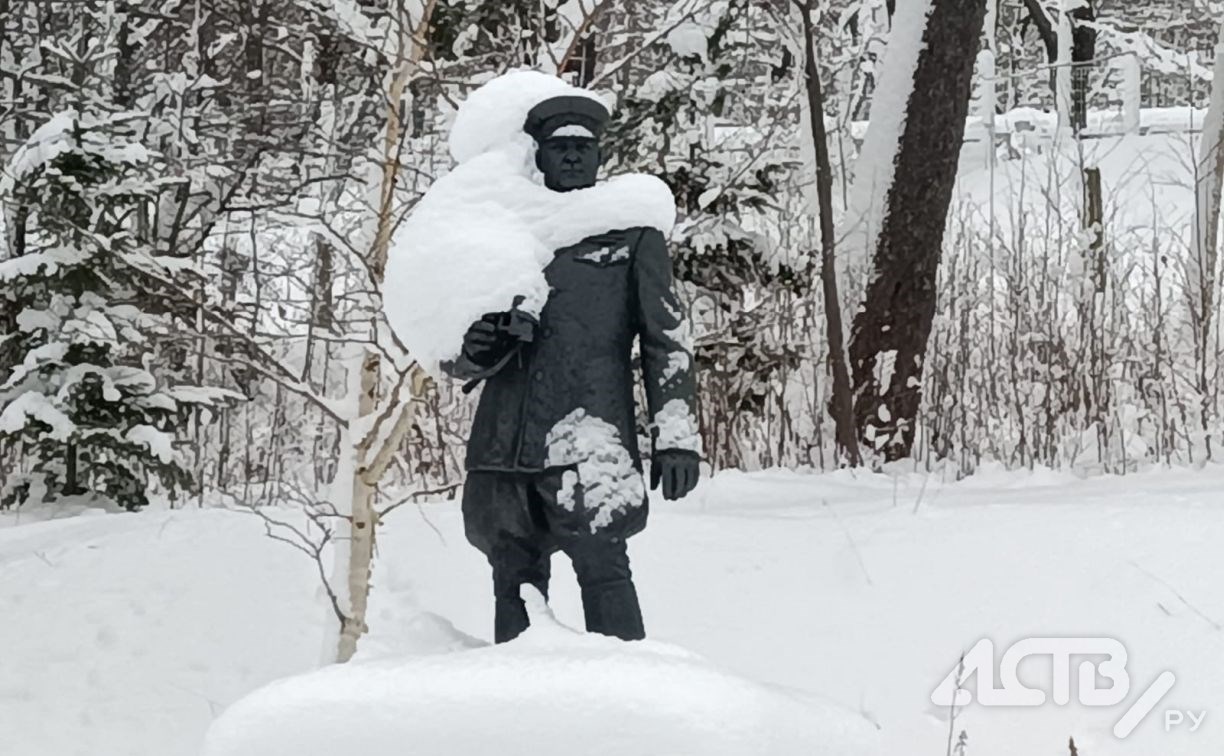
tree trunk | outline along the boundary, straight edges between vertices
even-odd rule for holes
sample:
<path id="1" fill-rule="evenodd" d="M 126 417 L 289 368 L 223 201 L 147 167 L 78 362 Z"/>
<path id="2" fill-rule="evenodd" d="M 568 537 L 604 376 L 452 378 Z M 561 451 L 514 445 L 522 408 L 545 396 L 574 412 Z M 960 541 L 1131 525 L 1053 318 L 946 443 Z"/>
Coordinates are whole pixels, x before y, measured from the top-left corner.
<path id="1" fill-rule="evenodd" d="M 1215 54 L 1212 96 L 1204 124 L 1196 187 L 1198 233 L 1196 243 L 1196 259 L 1189 266 L 1188 284 L 1195 306 L 1198 330 L 1196 344 L 1197 379 L 1202 403 L 1202 426 L 1205 431 L 1215 410 L 1213 399 L 1216 383 L 1216 369 L 1210 356 L 1217 352 L 1216 340 L 1212 338 L 1213 314 L 1216 304 L 1217 269 L 1219 262 L 1219 252 L 1222 194 L 1224 190 L 1224 22 L 1219 31 Z"/>
<path id="2" fill-rule="evenodd" d="M 853 321 L 850 349 L 857 427 L 862 441 L 891 461 L 910 455 L 921 397 L 921 377 L 937 299 L 936 282 L 947 213 L 951 201 L 969 103 L 973 67 L 979 47 L 985 12 L 985 0 L 932 0 L 906 103 L 908 115 L 898 133 L 893 176 L 882 204 L 884 213 L 872 252 L 873 267 L 863 305 Z M 886 52 L 885 65 L 913 65 L 903 54 L 893 63 Z"/>
<path id="3" fill-rule="evenodd" d="M 1091 271 L 1090 286 L 1083 305 L 1082 338 L 1088 349 L 1090 362 L 1088 372 L 1090 383 L 1085 405 L 1086 419 L 1095 429 L 1102 460 L 1106 458 L 1104 451 L 1108 446 L 1107 421 L 1112 401 L 1106 366 L 1108 359 L 1104 326 L 1108 276 L 1104 231 L 1103 192 L 1100 168 L 1086 168 L 1083 175 L 1084 203 L 1082 223 L 1085 235 L 1090 239 L 1086 253 Z"/>
<path id="4" fill-rule="evenodd" d="M 1071 58 L 1073 63 L 1072 76 L 1072 124 L 1075 134 L 1080 134 L 1088 126 L 1088 108 L 1089 104 L 1091 63 L 1095 58 L 1097 35 L 1097 30 L 1091 25 L 1096 19 L 1093 0 L 1088 0 L 1085 4 L 1077 7 L 1070 12 L 1072 23 L 1072 51 Z"/>
<path id="5" fill-rule="evenodd" d="M 368 629 L 365 620 L 372 573 L 376 519 L 374 500 L 375 488 L 367 483 L 363 462 L 368 452 L 368 446 L 363 439 L 351 439 L 355 442 L 353 452 L 358 462 L 353 474 L 347 573 L 345 577 L 347 584 L 348 607 L 341 625 L 337 660 L 343 663 L 351 659 L 355 652 L 359 638 Z M 377 405 L 377 391 L 380 380 L 380 360 L 377 352 L 365 349 L 362 355 L 357 402 L 359 420 L 371 416 Z"/>
<path id="6" fill-rule="evenodd" d="M 70 440 L 65 445 L 64 451 L 65 459 L 65 467 L 63 488 L 60 494 L 70 496 L 81 493 L 83 489 L 78 480 L 78 454 L 76 444 Z"/>
<path id="7" fill-rule="evenodd" d="M 824 119 L 824 101 L 813 37 L 814 31 L 811 19 L 811 0 L 807 0 L 799 9 L 803 23 L 806 89 L 812 142 L 815 150 L 817 187 L 821 241 L 821 279 L 826 318 L 827 337 L 829 345 L 829 366 L 833 383 L 829 410 L 835 424 L 838 457 L 852 466 L 858 466 L 861 462 L 854 425 L 852 396 L 844 342 L 844 331 L 835 265 L 835 235 L 833 211 L 833 178 Z"/>
<path id="8" fill-rule="evenodd" d="M 347 662 L 355 652 L 358 639 L 367 629 L 365 621 L 378 519 L 375 503 L 376 486 L 394 451 L 411 425 L 412 402 L 394 410 L 398 414 L 392 431 L 384 437 L 370 432 L 382 373 L 380 352 L 370 345 L 364 348 L 361 360 L 356 420 L 349 426 L 362 431 L 350 435 L 352 447 L 341 452 L 354 454 L 356 464 L 352 473 L 347 554 L 337 552 L 338 561 L 345 556 L 347 564 L 336 564 L 344 573 L 332 581 L 339 583 L 342 576 L 347 585 L 347 599 L 337 652 L 337 661 Z M 387 93 L 387 119 L 381 151 L 383 172 L 375 238 L 366 262 L 373 285 L 381 290 L 394 221 L 393 204 L 398 173 L 403 123 L 400 118 L 401 104 L 412 72 L 423 56 L 426 45 L 426 33 L 435 4 L 434 0 L 427 0 L 414 28 L 409 22 L 410 12 L 403 9 L 400 20 L 402 24 L 394 70 Z M 424 394 L 429 382 L 415 365 L 409 382 L 414 399 Z"/>
<path id="9" fill-rule="evenodd" d="M 1057 34 L 1053 22 L 1046 12 L 1042 4 L 1042 0 L 1022 0 L 1027 12 L 1028 20 L 1034 27 L 1046 50 L 1047 62 L 1054 63 L 1058 60 L 1058 45 Z"/>
<path id="10" fill-rule="evenodd" d="M 1089 70 L 1087 64 L 1095 58 L 1097 31 L 1090 24 L 1096 20 L 1094 0 L 1089 0 L 1067 12 L 1068 18 L 1060 18 L 1057 26 L 1046 12 L 1041 0 L 1023 0 L 1029 22 L 1033 24 L 1045 49 L 1048 63 L 1060 66 L 1051 71 L 1051 87 L 1056 97 L 1069 99 L 1067 107 L 1071 127 L 1076 135 L 1086 127 L 1089 83 Z M 1065 21 L 1070 26 L 1069 39 L 1059 39 L 1065 31 L 1059 29 Z M 1059 83 L 1060 74 L 1064 74 L 1064 84 Z M 1064 61 L 1064 46 L 1069 54 Z M 1064 86 L 1068 90 L 1065 95 L 1060 91 Z M 1060 104 L 1059 111 L 1061 116 L 1064 109 Z M 1063 0 L 1063 9 L 1069 3 Z"/>

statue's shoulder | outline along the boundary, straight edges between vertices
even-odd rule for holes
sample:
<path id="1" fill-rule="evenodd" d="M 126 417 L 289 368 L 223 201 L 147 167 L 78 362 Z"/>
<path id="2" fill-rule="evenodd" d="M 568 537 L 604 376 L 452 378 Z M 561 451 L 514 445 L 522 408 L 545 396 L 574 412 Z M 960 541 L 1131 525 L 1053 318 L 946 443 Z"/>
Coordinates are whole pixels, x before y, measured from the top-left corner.
<path id="1" fill-rule="evenodd" d="M 586 243 L 599 244 L 635 242 L 643 229 L 639 228 L 625 228 L 623 229 L 615 229 L 586 237 L 582 242 Z"/>
<path id="2" fill-rule="evenodd" d="M 600 234 L 589 236 L 583 240 L 583 244 L 604 245 L 612 244 L 629 246 L 631 250 L 635 250 L 641 243 L 664 243 L 664 236 L 660 230 L 652 227 L 644 226 L 633 227 L 611 230 Z"/>
<path id="3" fill-rule="evenodd" d="M 573 248 L 576 260 L 585 263 L 591 263 L 603 266 L 617 266 L 627 264 L 632 268 L 637 268 L 641 259 L 652 261 L 667 258 L 666 242 L 662 232 L 655 228 L 640 226 L 612 230 L 585 238 Z"/>

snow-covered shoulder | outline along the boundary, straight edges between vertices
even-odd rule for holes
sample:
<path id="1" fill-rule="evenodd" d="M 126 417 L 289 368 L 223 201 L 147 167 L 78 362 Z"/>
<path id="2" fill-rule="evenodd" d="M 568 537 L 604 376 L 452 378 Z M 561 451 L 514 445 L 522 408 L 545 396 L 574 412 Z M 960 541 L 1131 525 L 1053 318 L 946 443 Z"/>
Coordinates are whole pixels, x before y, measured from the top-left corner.
<path id="1" fill-rule="evenodd" d="M 853 756 L 874 752 L 875 728 L 853 712 L 738 677 L 681 648 L 652 641 L 630 642 L 573 631 L 553 619 L 539 594 L 526 596 L 533 627 L 511 643 L 426 656 L 348 663 L 277 682 L 236 703 L 213 724 L 202 756 L 332 756 L 342 752 L 367 756 L 479 756 L 623 756 L 627 754 L 700 754 L 704 756 L 790 756 L 798 754 Z"/>
<path id="2" fill-rule="evenodd" d="M 619 228 L 650 227 L 669 234 L 675 221 L 675 200 L 667 184 L 655 177 L 638 174 L 615 176 L 588 189 L 554 193 L 543 185 L 534 164 L 535 141 L 522 130 L 527 111 L 540 100 L 558 94 L 583 92 L 543 73 L 516 71 L 486 83 L 465 101 L 456 117 L 451 143 L 458 165 L 430 188 L 393 237 L 384 280 L 384 307 L 389 323 L 422 366 L 436 376 L 441 363 L 457 357 L 467 328 L 486 313 L 507 311 L 520 296 L 520 309 L 538 316 L 550 293 L 543 272 L 558 249 Z"/>

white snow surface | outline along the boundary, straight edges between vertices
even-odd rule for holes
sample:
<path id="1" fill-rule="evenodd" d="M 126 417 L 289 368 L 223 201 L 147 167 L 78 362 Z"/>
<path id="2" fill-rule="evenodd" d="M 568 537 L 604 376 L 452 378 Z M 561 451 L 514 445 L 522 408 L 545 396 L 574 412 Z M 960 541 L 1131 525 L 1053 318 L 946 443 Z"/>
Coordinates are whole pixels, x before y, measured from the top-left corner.
<path id="1" fill-rule="evenodd" d="M 675 220 L 674 197 L 662 180 L 641 173 L 616 176 L 587 189 L 558 193 L 544 187 L 534 166 L 534 141 L 521 130 L 529 106 L 554 94 L 582 92 L 555 78 L 535 72 L 515 71 L 492 80 L 474 92 L 460 108 L 452 134 L 452 152 L 461 162 L 431 187 L 393 237 L 384 284 L 384 307 L 389 323 L 424 369 L 437 375 L 439 363 L 457 357 L 465 330 L 485 313 L 509 310 L 518 295 L 526 299 L 518 308 L 538 316 L 550 293 L 543 272 L 556 250 L 613 229 L 652 227 L 669 234 Z M 516 115 L 507 122 L 506 111 Z"/>
<path id="2" fill-rule="evenodd" d="M 583 126 L 576 124 L 569 124 L 550 132 L 550 137 L 570 137 L 595 138 L 596 135 L 589 129 Z"/>
<path id="3" fill-rule="evenodd" d="M 52 247 L 42 251 L 29 253 L 22 256 L 0 260 L 0 283 L 7 283 L 21 277 L 39 274 L 54 275 L 62 266 L 66 267 L 79 264 L 88 257 L 88 253 L 76 248 Z"/>
<path id="4" fill-rule="evenodd" d="M 653 416 L 653 423 L 658 432 L 654 448 L 661 450 L 671 449 L 691 451 L 702 454 L 702 443 L 697 421 L 688 403 L 682 399 L 671 399 Z"/>
<path id="5" fill-rule="evenodd" d="M 436 756 L 495 753 L 505 756 L 621 756 L 632 753 L 719 756 L 863 753 L 875 737 L 874 728 L 849 710 L 744 679 L 674 645 L 651 641 L 632 643 L 573 630 L 554 620 L 538 591 L 524 589 L 533 626 L 513 642 L 446 653 L 337 665 L 268 686 L 235 704 L 211 727 L 201 756 L 329 756 L 338 753 L 384 756 Z"/>
<path id="6" fill-rule="evenodd" d="M 592 532 L 611 523 L 615 515 L 622 510 L 640 506 L 645 499 L 645 489 L 641 474 L 634 466 L 632 457 L 624 445 L 615 426 L 578 408 L 569 414 L 550 429 L 546 437 L 548 467 L 576 466 L 575 470 L 566 472 L 557 502 L 570 511 L 579 505 L 577 487 L 582 486 L 581 507 L 595 512 L 591 525 Z"/>
<path id="7" fill-rule="evenodd" d="M 91 113 L 80 114 L 74 107 L 53 114 L 31 134 L 29 138 L 13 152 L 4 171 L 0 171 L 0 193 L 8 193 L 14 184 L 30 173 L 45 166 L 59 156 L 74 150 L 98 156 L 112 163 L 140 164 L 149 160 L 149 152 L 142 144 L 114 139 L 103 131 L 112 119 L 120 118 L 125 114 L 99 115 Z"/>
<path id="8" fill-rule="evenodd" d="M 555 76 L 529 69 L 520 69 L 510 71 L 490 80 L 475 90 L 464 100 L 455 116 L 449 137 L 450 154 L 457 163 L 463 163 L 487 151 L 501 148 L 508 143 L 518 141 L 523 134 L 523 126 L 530 110 L 545 100 L 560 96 L 577 96 L 590 98 L 612 110 L 608 100 L 594 92 L 574 86 Z"/>
<path id="9" fill-rule="evenodd" d="M 22 179 L 25 175 L 39 167 L 53 161 L 56 157 L 73 149 L 74 144 L 70 134 L 74 123 L 78 116 L 75 110 L 66 110 L 54 114 L 46 121 L 35 129 L 25 143 L 18 147 L 10 159 L 7 172 L 12 174 L 14 181 Z"/>
<path id="10" fill-rule="evenodd" d="M 30 418 L 48 425 L 50 429 L 47 435 L 54 440 L 67 441 L 78 428 L 67 415 L 65 415 L 45 394 L 29 391 L 21 394 L 11 401 L 7 403 L 0 415 L 0 432 L 11 434 L 18 432 L 25 427 Z"/>
<path id="11" fill-rule="evenodd" d="M 316 708 L 324 681 L 345 687 L 386 681 L 388 694 L 407 695 L 452 727 L 457 744 L 480 720 L 496 698 L 530 718 L 541 717 L 543 685 L 525 670 L 545 671 L 561 692 L 550 703 L 592 723 L 564 699 L 586 672 L 612 675 L 604 690 L 635 691 L 638 673 L 672 693 L 666 712 L 723 713 L 726 700 L 773 702 L 786 711 L 808 696 L 837 703 L 879 726 L 877 743 L 851 748 L 851 723 L 833 717 L 827 704 L 813 704 L 812 717 L 832 734 L 829 745 L 795 755 L 944 754 L 948 735 L 947 713 L 928 698 L 964 651 L 986 636 L 1001 648 L 1022 637 L 1110 636 L 1127 646 L 1132 693 L 1117 707 L 1057 706 L 988 708 L 972 705 L 958 713 L 955 729 L 968 732 L 972 755 L 1066 754 L 1068 737 L 1091 756 L 1202 756 L 1224 752 L 1224 729 L 1213 717 L 1224 702 L 1224 598 L 1218 583 L 1224 571 L 1224 467 L 1150 471 L 1124 477 L 1080 478 L 1064 473 L 986 471 L 958 483 L 934 475 L 800 474 L 779 471 L 719 474 L 681 502 L 655 501 L 648 529 L 628 542 L 651 645 L 621 644 L 552 632 L 502 650 L 484 648 L 493 628 L 488 564 L 466 541 L 455 501 L 395 509 L 381 530 L 367 634 L 361 641 L 357 666 L 284 682 L 255 697 L 297 722 Z M 0 752 L 7 756 L 199 756 L 205 732 L 232 704 L 273 681 L 315 670 L 324 629 L 316 566 L 300 553 L 265 536 L 262 521 L 248 513 L 193 508 L 34 521 L 28 513 L 0 512 L 0 605 L 13 620 L 0 624 Z M 327 752 L 359 754 L 363 731 L 402 730 L 399 718 L 418 719 L 372 688 L 361 692 L 360 717 L 339 723 L 353 745 Z M 1129 739 L 1117 740 L 1110 730 L 1141 690 L 1166 669 L 1177 675 L 1175 687 Z M 549 603 L 562 625 L 582 627 L 581 599 L 566 558 L 555 556 Z M 586 734 L 593 745 L 624 716 L 646 716 L 618 700 Z M 1209 710 L 1201 729 L 1164 729 L 1163 711 Z M 446 751 L 447 756 L 513 753 L 501 733 L 491 745 Z M 1048 680 L 1049 662 L 1035 660 L 1023 679 Z M 425 674 L 434 702 L 404 679 Z M 621 752 L 701 755 L 698 751 L 641 748 Z M 745 679 L 793 690 L 773 696 Z M 406 740 L 398 753 L 429 754 Z M 544 747 L 553 729 L 542 729 L 533 744 Z M 251 702 L 234 707 L 232 717 L 246 717 Z M 707 661 L 665 651 L 680 646 Z M 267 737 L 268 728 L 252 724 L 251 737 Z M 303 712 L 287 705 L 301 691 Z M 669 669 L 684 677 L 659 681 Z"/>
<path id="12" fill-rule="evenodd" d="M 158 458 L 163 464 L 170 464 L 176 457 L 173 446 L 174 435 L 160 430 L 152 426 L 142 424 L 134 426 L 127 431 L 125 438 L 132 443 L 146 446 L 152 455 Z"/>
<path id="13" fill-rule="evenodd" d="M 707 29 L 695 22 L 690 21 L 679 24 L 667 34 L 666 41 L 668 45 L 675 54 L 681 57 L 696 57 L 704 62 L 708 61 L 708 48 Z"/>

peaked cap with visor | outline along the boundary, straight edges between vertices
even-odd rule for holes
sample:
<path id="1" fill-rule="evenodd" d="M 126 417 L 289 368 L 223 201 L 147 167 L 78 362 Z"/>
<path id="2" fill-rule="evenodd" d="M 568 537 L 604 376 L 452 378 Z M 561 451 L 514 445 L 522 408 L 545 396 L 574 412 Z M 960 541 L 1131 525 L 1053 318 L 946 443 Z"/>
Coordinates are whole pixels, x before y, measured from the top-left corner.
<path id="1" fill-rule="evenodd" d="M 565 129 L 566 135 L 580 135 L 598 138 L 610 118 L 610 113 L 604 105 L 589 97 L 574 95 L 563 95 L 549 98 L 534 106 L 528 113 L 523 129 L 539 143 Z M 590 134 L 581 134 L 581 130 L 571 130 L 564 127 L 577 126 Z"/>

